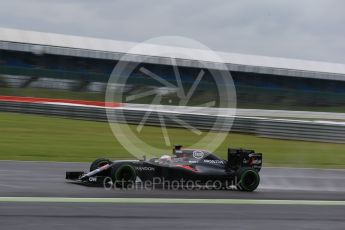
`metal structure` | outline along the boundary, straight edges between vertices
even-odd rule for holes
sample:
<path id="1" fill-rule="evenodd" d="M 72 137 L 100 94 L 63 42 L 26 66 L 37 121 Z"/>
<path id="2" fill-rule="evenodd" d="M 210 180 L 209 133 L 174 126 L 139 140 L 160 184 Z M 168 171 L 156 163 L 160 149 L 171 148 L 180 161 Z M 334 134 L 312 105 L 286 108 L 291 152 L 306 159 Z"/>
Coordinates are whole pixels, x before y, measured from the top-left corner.
<path id="1" fill-rule="evenodd" d="M 171 65 L 171 58 L 175 58 L 178 66 L 201 68 L 218 69 L 223 67 L 208 51 L 196 49 L 147 44 L 140 51 L 130 51 L 137 43 L 83 37 L 31 31 L 20 30 L 4 28 L 0 28 L 0 50 L 7 50 L 27 52 L 38 54 L 49 54 L 92 58 L 112 60 L 118 60 L 125 54 L 127 54 L 127 60 L 134 62 L 142 62 L 154 64 Z M 228 70 L 243 72 L 249 72 L 295 77 L 345 81 L 345 64 L 340 64 L 281 58 L 218 52 L 216 53 L 225 64 Z M 189 57 L 198 57 L 198 60 L 194 60 Z M 167 56 L 162 56 L 163 52 Z M 183 54 L 191 54 L 187 56 Z"/>

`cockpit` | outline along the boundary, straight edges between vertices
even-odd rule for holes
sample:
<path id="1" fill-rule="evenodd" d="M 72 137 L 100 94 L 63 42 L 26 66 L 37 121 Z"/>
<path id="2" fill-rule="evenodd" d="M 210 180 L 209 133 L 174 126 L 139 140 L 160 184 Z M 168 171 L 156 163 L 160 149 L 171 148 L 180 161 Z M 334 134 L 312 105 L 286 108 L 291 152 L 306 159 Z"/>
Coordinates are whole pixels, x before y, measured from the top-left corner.
<path id="1" fill-rule="evenodd" d="M 171 155 L 165 154 L 158 158 L 155 158 L 151 160 L 154 163 L 162 164 L 165 165 L 186 163 L 189 164 L 202 162 L 207 161 L 222 161 L 222 160 L 212 153 L 209 152 L 204 150 L 190 149 L 184 149 L 177 147 L 176 149 L 176 146 L 173 150 L 173 154 Z"/>

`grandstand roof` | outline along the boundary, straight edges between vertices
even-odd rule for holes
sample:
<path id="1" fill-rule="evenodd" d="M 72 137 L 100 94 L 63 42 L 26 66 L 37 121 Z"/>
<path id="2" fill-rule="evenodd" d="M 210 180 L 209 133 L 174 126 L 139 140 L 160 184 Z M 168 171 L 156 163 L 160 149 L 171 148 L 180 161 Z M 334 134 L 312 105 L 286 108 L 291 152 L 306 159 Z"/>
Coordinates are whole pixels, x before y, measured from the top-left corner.
<path id="1" fill-rule="evenodd" d="M 127 59 L 131 61 L 152 63 L 157 64 L 166 64 L 171 65 L 171 57 L 176 58 L 176 63 L 181 66 L 194 67 L 222 68 L 221 61 L 209 51 L 205 50 L 147 44 L 140 49 L 131 50 L 137 43 L 94 38 L 39 32 L 4 28 L 0 28 L 0 49 L 7 50 L 14 50 L 26 52 L 41 52 L 51 54 L 77 56 L 116 60 L 120 59 L 124 54 L 128 54 Z M 345 81 L 345 65 L 341 64 L 272 57 L 239 54 L 231 53 L 217 52 L 217 54 L 230 70 L 236 71 L 260 73 L 299 77 L 313 78 Z"/>

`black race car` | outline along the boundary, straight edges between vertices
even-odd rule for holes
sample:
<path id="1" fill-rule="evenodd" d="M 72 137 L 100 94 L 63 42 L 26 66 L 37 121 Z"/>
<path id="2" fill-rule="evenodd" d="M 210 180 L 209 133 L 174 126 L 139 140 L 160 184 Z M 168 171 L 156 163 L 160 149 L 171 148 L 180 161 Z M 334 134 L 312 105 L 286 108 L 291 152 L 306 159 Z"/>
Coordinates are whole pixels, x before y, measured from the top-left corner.
<path id="1" fill-rule="evenodd" d="M 214 154 L 204 150 L 189 149 L 185 149 L 180 146 L 175 146 L 172 156 L 167 155 L 157 158 L 138 160 L 120 160 L 112 161 L 103 158 L 95 160 L 90 167 L 90 172 L 66 172 L 66 179 L 83 184 L 99 185 L 108 186 L 112 185 L 118 188 L 127 188 L 136 184 L 148 184 L 152 186 L 160 185 L 166 187 L 173 185 L 194 187 L 195 188 L 213 188 L 226 189 L 235 187 L 239 190 L 244 191 L 253 191 L 258 187 L 260 180 L 259 174 L 262 164 L 262 154 L 252 150 L 228 148 L 228 160 L 221 159 Z"/>

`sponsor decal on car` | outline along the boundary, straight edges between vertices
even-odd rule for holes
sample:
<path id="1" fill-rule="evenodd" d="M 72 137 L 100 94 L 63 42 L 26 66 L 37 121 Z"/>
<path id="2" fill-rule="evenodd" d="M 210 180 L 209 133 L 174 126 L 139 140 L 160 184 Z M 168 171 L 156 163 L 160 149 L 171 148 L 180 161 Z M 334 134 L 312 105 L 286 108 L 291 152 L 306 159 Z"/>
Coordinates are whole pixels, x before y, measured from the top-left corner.
<path id="1" fill-rule="evenodd" d="M 223 164 L 225 163 L 221 160 L 205 160 L 202 162 L 206 163 L 215 164 Z"/>
<path id="2" fill-rule="evenodd" d="M 97 177 L 89 177 L 88 181 L 89 180 L 91 182 L 97 182 Z"/>
<path id="3" fill-rule="evenodd" d="M 195 150 L 194 152 L 193 150 L 193 157 L 197 159 L 200 159 L 204 157 L 204 152 L 199 150 Z"/>
<path id="4" fill-rule="evenodd" d="M 142 166 L 144 167 L 136 167 L 134 168 L 138 171 L 155 171 L 155 168 L 153 167 L 148 167 Z"/>

